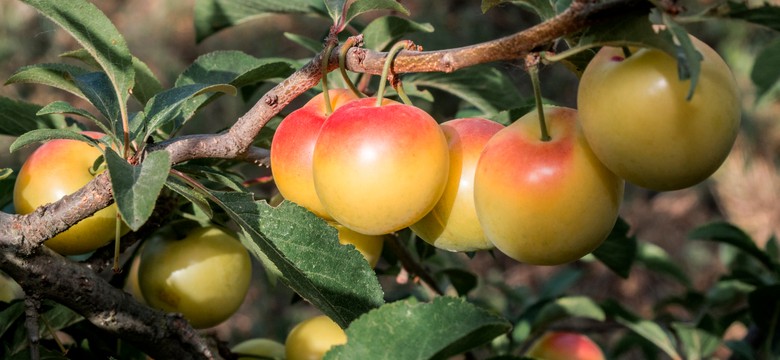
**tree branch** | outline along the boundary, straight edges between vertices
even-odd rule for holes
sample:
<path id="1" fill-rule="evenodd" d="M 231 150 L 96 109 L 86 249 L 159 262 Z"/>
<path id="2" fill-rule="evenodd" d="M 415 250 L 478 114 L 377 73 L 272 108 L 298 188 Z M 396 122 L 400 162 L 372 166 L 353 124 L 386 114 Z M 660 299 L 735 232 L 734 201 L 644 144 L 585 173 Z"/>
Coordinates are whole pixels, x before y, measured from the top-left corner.
<path id="1" fill-rule="evenodd" d="M 0 267 L 21 284 L 26 291 L 32 291 L 69 307 L 103 330 L 118 334 L 155 358 L 214 358 L 203 339 L 179 316 L 165 314 L 142 305 L 98 276 L 90 267 L 75 263 L 40 245 L 50 238 L 113 202 L 108 173 L 103 173 L 77 192 L 26 215 L 11 215 L 0 212 Z M 520 59 L 529 52 L 562 37 L 576 33 L 593 24 L 621 16 L 621 12 L 650 9 L 651 3 L 645 0 L 613 0 L 604 2 L 575 1 L 569 9 L 553 19 L 511 36 L 462 48 L 425 52 L 404 51 L 397 56 L 392 69 L 394 73 L 439 71 L 450 72 L 466 67 L 490 62 Z M 183 136 L 153 145 L 148 151 L 169 151 L 173 164 L 200 158 L 253 158 L 257 156 L 251 148 L 252 141 L 267 122 L 293 100 L 318 83 L 324 73 L 336 69 L 338 62 L 338 51 L 333 51 L 326 70 L 320 67 L 322 53 L 268 92 L 226 132 L 214 135 L 197 135 Z M 347 68 L 352 71 L 373 74 L 381 73 L 386 54 L 355 48 L 348 52 Z"/>

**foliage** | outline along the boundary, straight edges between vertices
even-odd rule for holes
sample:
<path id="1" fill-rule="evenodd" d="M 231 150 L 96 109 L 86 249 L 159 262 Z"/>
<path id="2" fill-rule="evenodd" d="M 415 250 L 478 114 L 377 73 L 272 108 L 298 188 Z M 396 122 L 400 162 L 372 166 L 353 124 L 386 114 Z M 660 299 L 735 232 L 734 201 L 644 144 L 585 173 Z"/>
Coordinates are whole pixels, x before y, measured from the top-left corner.
<path id="1" fill-rule="evenodd" d="M 385 267 L 373 271 L 354 248 L 339 246 L 335 228 L 305 209 L 287 201 L 275 207 L 246 184 L 237 159 L 200 159 L 173 165 L 167 151 L 144 152 L 148 146 L 180 138 L 181 129 L 226 94 L 251 101 L 270 84 L 279 83 L 302 67 L 299 60 L 280 57 L 259 58 L 234 50 L 201 54 L 166 88 L 146 63 L 131 54 L 122 35 L 106 15 L 86 0 L 57 1 L 24 0 L 71 35 L 81 48 L 62 55 L 79 63 L 46 63 L 23 66 L 6 78 L 5 84 L 35 84 L 56 88 L 74 96 L 79 102 L 55 101 L 45 105 L 0 96 L 0 134 L 16 138 L 11 150 L 55 138 L 74 139 L 100 145 L 77 132 L 89 127 L 99 127 L 110 136 L 114 150 L 104 152 L 114 194 L 123 222 L 136 232 L 149 223 L 160 198 L 175 197 L 178 206 L 172 218 L 222 223 L 240 229 L 242 243 L 263 266 L 266 273 L 345 328 L 350 341 L 327 354 L 326 359 L 384 358 L 440 359 L 466 352 L 498 358 L 517 356 L 548 329 L 572 326 L 587 334 L 593 329 L 605 329 L 614 335 L 598 337 L 610 358 L 638 352 L 655 357 L 661 352 L 673 359 L 709 359 L 719 347 L 728 347 L 738 359 L 756 359 L 780 356 L 780 248 L 775 237 L 760 248 L 751 237 L 728 221 L 702 225 L 690 231 L 691 244 L 714 244 L 727 257 L 718 264 L 725 272 L 706 289 L 696 288 L 687 273 L 663 248 L 633 236 L 629 224 L 620 218 L 602 246 L 580 262 L 558 267 L 539 290 L 510 287 L 464 268 L 462 258 L 431 248 L 405 229 L 391 236 L 395 251 L 384 252 Z M 657 47 L 678 59 L 680 79 L 691 79 L 691 92 L 698 77 L 700 57 L 690 43 L 684 23 L 702 20 L 739 20 L 780 32 L 780 8 L 768 4 L 757 7 L 725 2 L 703 12 L 672 14 L 650 6 L 574 34 L 546 55 L 545 62 L 554 67 L 558 61 L 578 75 L 597 47 L 608 45 Z M 193 11 L 197 42 L 232 31 L 232 27 L 276 14 L 332 21 L 331 33 L 336 36 L 346 29 L 362 32 L 367 49 L 385 50 L 398 39 L 436 31 L 431 24 L 409 18 L 409 9 L 391 0 L 286 0 L 196 0 Z M 410 95 L 431 113 L 482 116 L 507 124 L 534 107 L 499 66 L 479 65 L 451 73 L 413 73 L 401 77 Z M 683 290 L 678 294 L 658 301 L 649 313 L 616 301 L 577 294 L 574 286 L 590 266 L 605 267 L 624 280 L 643 270 L 677 283 Z M 44 322 L 41 358 L 63 358 L 46 331 L 61 330 L 72 337 L 70 354 L 128 358 L 144 358 L 133 346 L 116 347 L 116 334 L 107 335 L 64 306 L 46 299 L 39 313 Z M 0 304 L 0 354 L 9 358 L 26 358 L 29 350 L 23 300 Z M 780 43 L 774 39 L 759 51 L 750 75 L 758 90 L 756 98 L 769 97 L 780 78 L 776 60 L 780 55 Z M 567 1 L 482 1 L 484 13 L 499 11 L 492 8 L 518 6 L 546 21 L 568 9 Z M 0 169 L 0 208 L 7 209 L 14 177 L 11 169 Z M 410 271 L 427 283 L 387 290 L 383 280 L 402 277 Z M 725 340 L 728 329 L 738 323 L 754 336 Z M 299 34 L 285 34 L 317 52 L 319 43 Z M 270 124 L 255 142 L 264 145 L 273 134 Z M 664 24 L 666 30 L 655 33 L 650 24 Z M 428 270 L 434 286 L 423 278 Z"/>

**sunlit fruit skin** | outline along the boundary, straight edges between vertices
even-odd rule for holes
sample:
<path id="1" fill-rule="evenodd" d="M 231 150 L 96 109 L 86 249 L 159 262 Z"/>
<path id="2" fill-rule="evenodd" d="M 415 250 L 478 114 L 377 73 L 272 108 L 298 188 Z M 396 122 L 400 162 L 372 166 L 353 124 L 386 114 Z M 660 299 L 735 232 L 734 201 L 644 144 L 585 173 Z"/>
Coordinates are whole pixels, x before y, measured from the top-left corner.
<path id="1" fill-rule="evenodd" d="M 486 145 L 477 164 L 474 187 L 476 212 L 487 237 L 501 252 L 518 261 L 538 265 L 558 265 L 576 260 L 589 253 L 602 243 L 615 223 L 623 194 L 624 182 L 600 163 L 590 149 L 578 125 L 576 110 L 559 107 L 547 107 L 544 111 L 551 140 L 542 142 L 537 112 L 533 111 L 494 135 Z"/>
<path id="2" fill-rule="evenodd" d="M 169 312 L 181 313 L 196 328 L 207 328 L 218 324 L 230 317 L 239 307 L 245 298 L 251 279 L 251 262 L 247 251 L 235 237 L 221 228 L 211 226 L 196 229 L 180 240 L 159 236 L 152 237 L 144 243 L 138 275 L 141 291 L 146 302 L 153 307 Z"/>
<path id="3" fill-rule="evenodd" d="M 256 338 L 243 341 L 231 348 L 232 353 L 246 355 L 251 355 L 254 357 L 243 357 L 245 356 L 238 357 L 238 360 L 251 360 L 261 356 L 265 359 L 266 358 L 277 360 L 281 360 L 285 359 L 285 345 L 272 339 L 262 338 Z"/>
<path id="4" fill-rule="evenodd" d="M 95 177 L 89 172 L 96 159 L 103 154 L 100 150 L 86 143 L 74 140 L 59 139 L 46 142 L 34 151 L 27 159 L 19 171 L 14 189 L 13 200 L 15 209 L 18 214 L 29 214 L 40 206 L 57 201 L 66 195 L 74 193 Z M 112 204 L 45 242 L 46 246 L 63 255 L 76 255 L 90 252 L 106 244 L 115 237 L 117 207 Z M 82 134 L 98 139 L 105 135 L 97 132 L 83 132 Z"/>
<path id="5" fill-rule="evenodd" d="M 350 102 L 337 110 L 325 121 L 315 147 L 313 161 L 314 182 L 317 193 L 327 212 L 339 223 L 357 232 L 369 235 L 381 235 L 402 229 L 416 222 L 431 210 L 441 195 L 446 184 L 449 162 L 446 138 L 435 120 L 425 112 L 415 107 L 387 100 L 379 107 L 375 106 L 376 99 L 368 98 Z"/>
<path id="6" fill-rule="evenodd" d="M 384 235 L 368 235 L 359 233 L 343 226 L 337 223 L 330 223 L 331 226 L 335 227 L 338 231 L 339 242 L 343 245 L 351 244 L 360 252 L 372 268 L 374 268 L 380 259 L 384 241 Z"/>
<path id="7" fill-rule="evenodd" d="M 487 239 L 477 217 L 474 202 L 474 175 L 479 157 L 488 140 L 505 126 L 483 118 L 466 118 L 448 121 L 440 124 L 448 142 L 450 163 L 448 181 L 443 194 L 431 212 L 415 224 L 411 225 L 411 229 L 422 239 L 438 248 L 451 251 L 472 251 L 489 249 L 494 247 Z"/>
<path id="8" fill-rule="evenodd" d="M 275 182 L 282 196 L 306 208 L 322 218 L 331 219 L 320 202 L 314 187 L 312 171 L 312 159 L 315 143 L 326 117 L 325 99 L 322 93 L 314 97 L 302 107 L 290 113 L 280 124 L 276 130 L 272 141 L 270 153 L 272 174 Z M 335 89 L 328 92 L 330 99 L 331 105 L 334 110 L 349 102 L 358 99 L 351 91 L 346 89 Z"/>
<path id="9" fill-rule="evenodd" d="M 578 91 L 578 107 L 584 133 L 594 152 L 608 168 L 631 183 L 658 191 L 686 188 L 704 180 L 716 171 L 728 155 L 738 133 L 740 120 L 740 98 L 735 80 L 728 66 L 714 50 L 699 40 L 691 37 L 694 44 L 703 57 L 700 76 L 691 101 L 686 101 L 691 81 L 679 81 L 676 60 L 662 51 L 653 49 L 639 49 L 626 59 L 621 48 L 603 47 L 583 72 Z"/>
<path id="10" fill-rule="evenodd" d="M 289 333 L 285 343 L 286 355 L 286 360 L 319 360 L 323 358 L 324 354 L 334 346 L 343 344 L 347 342 L 347 337 L 345 332 L 338 325 L 325 315 L 320 315 L 303 321 L 295 326 Z"/>
<path id="11" fill-rule="evenodd" d="M 526 356 L 542 360 L 604 360 L 605 357 L 600 347 L 588 337 L 582 334 L 566 332 L 549 332 L 544 335 L 532 345 Z"/>

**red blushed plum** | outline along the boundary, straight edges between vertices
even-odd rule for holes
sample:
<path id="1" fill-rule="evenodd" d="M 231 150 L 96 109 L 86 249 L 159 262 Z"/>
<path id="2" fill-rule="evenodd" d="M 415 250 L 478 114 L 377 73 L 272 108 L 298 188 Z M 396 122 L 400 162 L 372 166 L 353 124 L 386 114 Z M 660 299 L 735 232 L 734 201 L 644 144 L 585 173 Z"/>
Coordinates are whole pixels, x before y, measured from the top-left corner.
<path id="1" fill-rule="evenodd" d="M 321 128 L 326 118 L 325 98 L 322 93 L 314 97 L 302 107 L 289 114 L 279 125 L 274 135 L 270 150 L 272 174 L 279 191 L 283 197 L 304 207 L 321 217 L 328 220 L 332 220 L 323 207 L 315 191 L 312 170 L 312 159 L 314 147 Z M 336 89 L 328 91 L 332 109 L 336 109 L 357 98 L 350 90 L 342 89 Z"/>
<path id="2" fill-rule="evenodd" d="M 576 110 L 559 107 L 546 107 L 544 111 L 551 140 L 542 142 L 539 119 L 536 111 L 529 113 L 496 134 L 486 145 L 477 165 L 474 188 L 477 215 L 488 239 L 503 253 L 516 260 L 537 265 L 558 265 L 576 260 L 589 253 L 602 243 L 615 223 L 623 194 L 624 181 L 608 170 L 592 153 L 578 125 Z"/>
<path id="3" fill-rule="evenodd" d="M 489 139 L 505 126 L 487 119 L 475 118 L 467 118 L 448 121 L 440 125 L 448 141 L 450 160 L 448 180 L 444 193 L 431 212 L 418 222 L 412 225 L 411 229 L 422 239 L 438 248 L 451 251 L 472 251 L 489 249 L 494 246 L 488 241 L 478 220 L 474 203 L 474 176 L 478 160 L 482 151 Z"/>
<path id="4" fill-rule="evenodd" d="M 368 235 L 381 235 L 405 228 L 419 220 L 432 209 L 442 194 L 447 180 L 449 161 L 447 141 L 440 127 L 432 117 L 418 108 L 385 99 L 382 106 L 376 106 L 376 99 L 368 98 L 350 102 L 337 110 L 325 121 L 315 147 L 313 161 L 314 180 L 316 191 L 326 210 L 338 223 L 357 232 Z"/>

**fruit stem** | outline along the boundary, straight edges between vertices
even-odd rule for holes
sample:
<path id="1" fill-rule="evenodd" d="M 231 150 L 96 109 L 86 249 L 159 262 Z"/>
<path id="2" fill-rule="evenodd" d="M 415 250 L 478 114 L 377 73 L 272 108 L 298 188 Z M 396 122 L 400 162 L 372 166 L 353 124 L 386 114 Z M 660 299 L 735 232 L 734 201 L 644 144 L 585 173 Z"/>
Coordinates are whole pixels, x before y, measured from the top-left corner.
<path id="1" fill-rule="evenodd" d="M 409 105 L 413 105 L 412 101 L 411 100 L 405 92 L 405 91 L 401 82 L 399 81 L 395 87 L 394 85 L 394 88 L 404 104 Z"/>
<path id="2" fill-rule="evenodd" d="M 408 46 L 409 42 L 405 40 L 396 43 L 389 51 L 383 69 L 382 76 L 379 88 L 376 97 L 377 97 L 376 106 L 381 106 L 384 95 L 388 75 L 389 75 L 392 62 L 395 56 L 402 50 Z"/>
<path id="3" fill-rule="evenodd" d="M 68 351 L 64 346 L 54 330 L 44 314 L 40 314 L 40 317 L 44 325 L 49 333 L 56 343 L 59 348 L 61 353 L 65 356 L 68 352 Z"/>
<path id="4" fill-rule="evenodd" d="M 546 124 L 542 99 L 541 89 L 538 71 L 540 58 L 539 54 L 531 54 L 526 57 L 526 64 L 527 70 L 531 78 L 534 93 L 536 109 L 537 111 L 540 125 L 541 135 L 541 141 L 547 142 L 551 140 Z"/>
<path id="5" fill-rule="evenodd" d="M 335 42 L 329 42 L 325 50 L 323 55 L 321 64 L 322 74 L 322 80 L 321 78 L 323 96 L 325 104 L 325 115 L 327 116 L 331 114 L 333 110 L 328 91 L 327 77 L 328 73 L 328 66 L 331 53 L 335 45 Z"/>
<path id="6" fill-rule="evenodd" d="M 341 75 L 348 88 L 360 99 L 366 96 L 356 88 L 354 84 L 350 79 L 346 71 L 346 57 L 349 49 L 355 46 L 356 41 L 354 37 L 349 37 L 340 48 L 339 57 L 339 67 Z"/>

